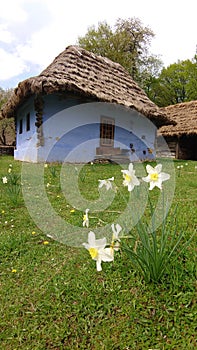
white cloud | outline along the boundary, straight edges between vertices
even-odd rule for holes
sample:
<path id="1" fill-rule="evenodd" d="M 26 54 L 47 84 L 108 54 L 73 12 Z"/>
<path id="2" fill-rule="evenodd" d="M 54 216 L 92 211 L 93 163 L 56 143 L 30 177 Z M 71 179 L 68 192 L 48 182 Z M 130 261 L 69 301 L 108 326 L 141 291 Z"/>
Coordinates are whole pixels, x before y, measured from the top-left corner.
<path id="1" fill-rule="evenodd" d="M 18 53 L 23 59 L 23 60 L 33 64 L 37 64 L 41 67 L 45 67 L 46 64 L 50 64 L 54 57 L 55 52 L 60 53 L 60 49 L 61 45 L 59 40 L 58 39 L 56 40 L 55 28 L 49 27 L 47 27 L 33 34 L 30 40 L 23 45 L 23 44 L 18 45 L 16 49 Z M 62 50 L 64 49 L 63 47 Z"/>
<path id="2" fill-rule="evenodd" d="M 24 72 L 25 71 L 27 71 L 27 67 L 22 59 L 14 54 L 6 52 L 6 51 L 0 48 L 0 60 L 1 64 L 0 75 L 0 79 L 2 80 L 6 80 L 18 75 Z"/>
<path id="3" fill-rule="evenodd" d="M 89 27 L 93 25 L 97 26 L 99 22 L 106 21 L 109 25 L 113 26 L 118 18 L 126 19 L 130 17 L 135 17 L 140 18 L 144 26 L 149 26 L 154 32 L 156 36 L 152 43 L 151 50 L 154 54 L 161 55 L 165 65 L 168 65 L 175 62 L 179 59 L 190 59 L 195 55 L 196 35 L 195 4 L 196 0 L 187 0 L 187 6 L 181 7 L 180 0 L 166 0 L 160 3 L 156 0 L 140 0 L 136 1 L 128 0 L 121 0 L 121 2 L 116 2 L 113 0 L 101 0 L 96 3 L 91 0 L 76 0 L 71 2 L 59 0 L 6 0 L 0 2 L 0 44 L 0 79 L 5 81 L 22 73 L 27 73 L 31 71 L 32 66 L 37 67 L 35 74 L 38 74 L 51 63 L 54 58 L 69 45 L 75 44 L 79 36 L 85 35 Z"/>
<path id="4" fill-rule="evenodd" d="M 14 38 L 13 34 L 8 30 L 7 29 L 6 25 L 0 25 L 0 42 L 6 43 L 8 44 L 12 42 Z"/>
<path id="5" fill-rule="evenodd" d="M 6 0 L 0 2 L 0 19 L 1 17 L 4 21 L 21 22 L 26 21 L 27 17 L 27 13 L 23 10 L 22 5 L 25 1 L 26 0 Z"/>

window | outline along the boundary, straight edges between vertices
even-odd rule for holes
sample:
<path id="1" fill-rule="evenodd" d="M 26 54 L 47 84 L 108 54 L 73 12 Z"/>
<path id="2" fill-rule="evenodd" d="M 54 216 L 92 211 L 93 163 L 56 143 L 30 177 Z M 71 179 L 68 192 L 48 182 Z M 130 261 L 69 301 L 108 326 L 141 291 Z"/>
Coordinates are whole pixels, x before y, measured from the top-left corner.
<path id="1" fill-rule="evenodd" d="M 26 116 L 26 131 L 29 131 L 30 129 L 30 114 L 29 112 Z"/>
<path id="2" fill-rule="evenodd" d="M 19 134 L 22 134 L 23 130 L 23 121 L 24 120 L 20 119 L 19 124 Z"/>
<path id="3" fill-rule="evenodd" d="M 106 117 L 101 117 L 100 130 L 100 142 L 101 146 L 111 146 L 111 148 L 114 144 L 114 119 Z"/>

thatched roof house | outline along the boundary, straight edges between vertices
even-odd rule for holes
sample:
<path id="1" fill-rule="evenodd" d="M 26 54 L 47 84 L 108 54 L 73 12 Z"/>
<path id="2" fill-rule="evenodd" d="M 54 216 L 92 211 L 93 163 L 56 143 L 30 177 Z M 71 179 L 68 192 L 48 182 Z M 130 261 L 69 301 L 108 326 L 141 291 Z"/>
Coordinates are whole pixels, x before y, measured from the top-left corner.
<path id="1" fill-rule="evenodd" d="M 81 161 L 83 155 L 85 160 L 89 157 L 101 157 L 113 159 L 122 158 L 126 153 L 127 160 L 140 159 L 152 159 L 154 155 L 155 127 L 159 127 L 173 123 L 147 96 L 144 92 L 132 79 L 128 72 L 119 64 L 104 57 L 98 56 L 77 46 L 69 46 L 55 58 L 53 62 L 37 76 L 25 80 L 19 83 L 12 96 L 2 110 L 3 115 L 7 117 L 15 117 L 17 131 L 15 159 L 33 161 L 45 161 L 49 151 L 53 146 L 50 156 L 50 161 L 63 161 L 66 154 L 71 154 L 77 146 L 82 144 L 84 148 L 80 147 L 80 159 L 73 156 L 72 160 Z M 85 110 L 84 104 L 89 104 L 89 102 L 99 104 L 94 110 Z M 70 107 L 76 107 L 75 113 L 71 110 Z M 89 142 L 89 146 L 85 147 L 85 141 Z M 90 142 L 90 138 L 96 140 Z M 30 143 L 35 139 L 34 144 Z"/>
<path id="2" fill-rule="evenodd" d="M 189 101 L 191 102 L 180 103 L 175 105 L 171 105 L 160 109 L 161 111 L 167 114 L 170 119 L 176 122 L 176 125 L 170 125 L 161 127 L 158 132 L 158 136 L 163 136 L 166 140 L 171 150 L 176 158 L 189 159 L 197 159 L 197 101 Z"/>
<path id="3" fill-rule="evenodd" d="M 132 79 L 128 72 L 119 64 L 112 61 L 107 58 L 96 55 L 77 46 L 69 46 L 63 52 L 58 55 L 50 65 L 37 76 L 30 78 L 19 83 L 8 103 L 4 107 L 2 112 L 4 116 L 9 117 L 15 115 L 18 108 L 29 96 L 41 94 L 51 94 L 55 92 L 63 92 L 65 91 L 75 93 L 84 97 L 93 99 L 99 101 L 116 103 L 122 105 L 135 109 L 147 117 L 158 126 L 169 124 L 169 120 L 165 115 L 147 96 L 144 92 Z"/>
<path id="4" fill-rule="evenodd" d="M 181 103 L 174 105 L 166 106 L 168 107 L 161 108 L 161 111 L 165 113 L 172 120 L 176 122 L 176 125 L 172 125 L 164 126 L 159 129 L 159 132 L 164 136 L 171 136 L 192 135 L 197 134 L 197 101 L 191 101 L 189 102 Z"/>

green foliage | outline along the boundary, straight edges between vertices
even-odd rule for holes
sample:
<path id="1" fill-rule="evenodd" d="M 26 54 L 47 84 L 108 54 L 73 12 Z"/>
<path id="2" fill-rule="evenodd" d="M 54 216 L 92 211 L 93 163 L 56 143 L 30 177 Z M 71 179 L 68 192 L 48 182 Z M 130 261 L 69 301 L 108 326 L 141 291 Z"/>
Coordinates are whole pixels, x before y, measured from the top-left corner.
<path id="1" fill-rule="evenodd" d="M 93 26 L 89 28 L 85 36 L 78 38 L 78 44 L 87 50 L 99 55 L 107 57 L 113 61 L 120 63 L 129 73 L 134 80 L 138 83 L 152 101 L 160 107 L 178 103 L 185 102 L 197 99 L 197 65 L 196 56 L 191 60 L 179 61 L 170 65 L 166 68 L 163 67 L 163 63 L 156 55 L 152 55 L 149 51 L 150 44 L 154 34 L 150 28 L 143 25 L 139 18 L 130 18 L 125 20 L 121 19 L 117 20 L 113 28 L 105 22 L 99 23 L 97 28 Z"/>
<path id="2" fill-rule="evenodd" d="M 158 78 L 153 80 L 149 88 L 148 93 L 149 97 L 159 106 L 166 106 L 182 102 L 186 102 L 197 99 L 197 63 L 194 61 L 187 60 L 183 61 L 179 61 L 176 63 L 172 64 L 166 68 L 163 68 Z"/>
<path id="3" fill-rule="evenodd" d="M 165 208 L 165 204 L 163 202 L 163 222 L 160 229 L 157 229 L 155 225 L 154 218 L 155 213 L 153 205 L 149 197 L 150 211 L 150 216 L 152 223 L 150 230 L 147 218 L 140 219 L 135 226 L 136 234 L 134 234 L 133 229 L 130 233 L 130 237 L 134 243 L 130 244 L 129 239 L 127 243 L 123 241 L 123 249 L 129 256 L 134 266 L 143 276 L 146 282 L 152 282 L 157 283 L 161 281 L 164 275 L 170 272 L 180 256 L 182 251 L 184 251 L 189 244 L 193 236 L 183 244 L 181 242 L 185 235 L 186 227 L 182 228 L 178 226 L 177 209 L 169 215 L 167 215 L 169 208 Z M 182 246 L 181 251 L 180 250 L 180 245 Z"/>
<path id="4" fill-rule="evenodd" d="M 15 139 L 15 129 L 14 118 L 3 118 L 1 119 L 0 120 L 0 144 L 4 145 L 13 144 L 13 143 Z"/>
<path id="5" fill-rule="evenodd" d="M 3 118 L 1 114 L 1 110 L 3 106 L 7 101 L 13 92 L 13 89 L 3 90 L 0 86 L 0 144 L 4 145 L 11 144 L 14 142 L 15 138 L 15 129 L 14 118 Z"/>
<path id="6" fill-rule="evenodd" d="M 7 101 L 12 94 L 13 93 L 13 89 L 9 89 L 5 90 L 0 87 L 0 111 L 2 107 Z"/>
<path id="7" fill-rule="evenodd" d="M 99 23 L 97 28 L 94 26 L 90 27 L 86 35 L 78 38 L 78 44 L 87 50 L 102 56 L 107 57 L 113 61 L 120 63 L 130 74 L 135 81 L 142 85 L 146 77 L 150 75 L 151 71 L 161 66 L 160 60 L 155 56 L 151 56 L 149 53 L 149 47 L 154 34 L 152 30 L 148 27 L 143 26 L 142 22 L 136 18 L 130 18 L 126 20 L 120 19 L 117 20 L 113 29 L 105 22 Z"/>
<path id="8" fill-rule="evenodd" d="M 7 175 L 4 174 L 3 178 L 2 176 L 2 183 L 4 178 L 6 182 L 4 184 L 4 189 L 8 196 L 12 205 L 17 206 L 20 202 L 21 204 L 21 176 L 13 170 L 12 165 L 13 164 L 10 164 L 8 170 Z"/>

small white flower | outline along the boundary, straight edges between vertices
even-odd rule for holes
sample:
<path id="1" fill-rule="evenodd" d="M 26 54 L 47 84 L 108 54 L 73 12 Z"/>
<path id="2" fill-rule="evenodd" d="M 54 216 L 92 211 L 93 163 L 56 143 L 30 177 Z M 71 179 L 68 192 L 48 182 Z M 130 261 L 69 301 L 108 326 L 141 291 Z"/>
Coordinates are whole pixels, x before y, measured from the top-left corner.
<path id="1" fill-rule="evenodd" d="M 88 215 L 89 209 L 87 209 L 86 208 L 85 213 L 83 217 L 83 227 L 86 227 L 84 226 L 89 227 L 89 219 Z"/>
<path id="2" fill-rule="evenodd" d="M 96 261 L 96 265 L 97 271 L 102 271 L 102 269 L 101 265 L 102 261 L 106 262 L 110 262 L 114 260 L 113 251 L 111 248 L 105 248 L 106 244 L 106 239 L 105 237 L 101 239 L 95 239 L 95 235 L 94 232 L 90 231 L 88 235 L 88 243 L 83 243 L 83 245 L 89 252 L 93 260 Z"/>
<path id="3" fill-rule="evenodd" d="M 113 233 L 112 241 L 113 240 L 114 241 L 120 241 L 119 237 L 118 237 L 120 232 L 122 229 L 122 227 L 118 224 L 114 225 L 114 222 L 111 226 Z"/>
<path id="4" fill-rule="evenodd" d="M 162 168 L 162 164 L 158 164 L 155 168 L 149 165 L 146 166 L 146 168 L 148 175 L 147 177 L 142 177 L 142 180 L 146 182 L 149 182 L 150 184 L 149 190 L 152 190 L 155 186 L 162 190 L 162 182 L 168 180 L 170 177 L 170 175 L 166 173 L 162 172 L 161 173 Z"/>
<path id="5" fill-rule="evenodd" d="M 114 225 L 113 223 L 111 226 L 113 232 L 112 237 L 112 241 L 111 245 L 114 250 L 117 251 L 119 250 L 120 245 L 120 241 L 119 234 L 122 229 L 122 227 L 118 224 Z"/>
<path id="6" fill-rule="evenodd" d="M 105 260 L 102 261 L 107 262 L 105 261 L 110 262 L 114 260 L 114 250 L 116 250 L 115 247 L 109 246 L 111 247 L 104 248 L 102 255 L 103 256 Z M 108 260 L 105 259 L 107 258 Z M 103 254 L 104 252 L 104 256 Z"/>
<path id="7" fill-rule="evenodd" d="M 106 188 L 106 190 L 112 189 L 113 188 L 112 181 L 114 181 L 114 177 L 113 177 L 106 179 L 102 180 L 98 180 L 99 182 L 99 186 L 97 187 L 102 188 L 104 185 Z"/>
<path id="8" fill-rule="evenodd" d="M 133 190 L 135 186 L 139 186 L 140 185 L 140 181 L 138 179 L 135 174 L 135 170 L 133 168 L 133 164 L 131 163 L 130 162 L 128 170 L 121 170 L 121 171 L 123 174 L 123 179 L 124 177 L 123 184 L 124 186 L 128 186 L 128 191 L 132 191 Z"/>
<path id="9" fill-rule="evenodd" d="M 3 178 L 2 176 L 2 180 L 3 184 L 6 184 L 8 181 L 7 177 L 5 175 Z"/>
<path id="10" fill-rule="evenodd" d="M 9 168 L 8 171 L 8 173 L 11 173 L 12 172 L 12 168 Z"/>

